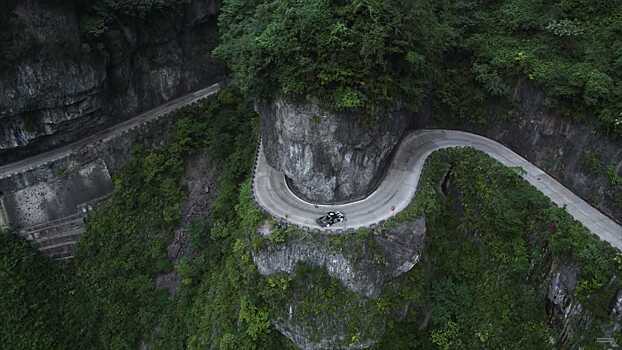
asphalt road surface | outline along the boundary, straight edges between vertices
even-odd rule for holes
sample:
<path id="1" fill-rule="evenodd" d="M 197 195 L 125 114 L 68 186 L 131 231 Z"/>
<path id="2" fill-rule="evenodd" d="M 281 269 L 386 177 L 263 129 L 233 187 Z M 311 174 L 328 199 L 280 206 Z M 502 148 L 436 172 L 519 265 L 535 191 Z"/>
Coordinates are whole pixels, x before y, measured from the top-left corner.
<path id="1" fill-rule="evenodd" d="M 500 143 L 481 136 L 465 132 L 448 130 L 418 130 L 407 136 L 400 145 L 384 179 L 376 190 L 364 199 L 350 203 L 337 205 L 318 205 L 304 201 L 291 192 L 285 181 L 283 174 L 268 165 L 261 148 L 258 153 L 253 188 L 255 198 L 259 205 L 274 217 L 299 226 L 337 233 L 341 230 L 367 227 L 390 218 L 405 208 L 414 198 L 425 160 L 433 151 L 453 147 L 471 147 L 486 153 L 506 166 L 522 168 L 521 176 L 548 197 L 560 207 L 565 207 L 568 212 L 592 232 L 622 251 L 622 227 L 618 224 L 583 200 L 543 171 Z M 346 221 L 327 228 L 322 228 L 314 221 L 329 210 L 340 211 L 346 215 Z"/>
<path id="2" fill-rule="evenodd" d="M 282 174 L 268 165 L 261 148 L 258 156 L 253 184 L 254 196 L 259 205 L 274 217 L 304 227 L 332 232 L 370 226 L 392 217 L 407 206 L 414 198 L 425 160 L 433 152 L 440 149 L 452 147 L 470 147 L 480 150 L 509 167 L 519 167 L 523 169 L 521 176 L 542 192 L 560 207 L 564 207 L 571 215 L 603 240 L 622 250 L 622 227 L 580 198 L 553 178 L 514 152 L 497 142 L 474 134 L 459 131 L 445 130 L 419 130 L 406 137 L 400 145 L 384 179 L 376 190 L 365 199 L 345 204 L 335 205 L 318 205 L 304 201 L 291 192 Z M 13 163 L 0 166 L 0 179 L 30 170 L 67 156 L 88 144 L 110 140 L 174 111 L 218 92 L 222 84 L 215 84 L 209 87 L 181 97 L 74 143 Z M 316 224 L 315 219 L 330 210 L 337 210 L 346 214 L 346 221 L 327 228 L 322 228 Z"/>

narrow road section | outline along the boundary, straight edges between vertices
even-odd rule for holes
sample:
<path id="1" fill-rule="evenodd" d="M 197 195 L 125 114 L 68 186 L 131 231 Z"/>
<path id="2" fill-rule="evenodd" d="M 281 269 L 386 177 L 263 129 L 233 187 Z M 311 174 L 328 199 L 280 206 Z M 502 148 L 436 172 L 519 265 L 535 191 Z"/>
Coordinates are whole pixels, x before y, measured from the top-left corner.
<path id="1" fill-rule="evenodd" d="M 106 142 L 145 124 L 158 119 L 176 110 L 194 103 L 218 92 L 222 86 L 220 82 L 208 87 L 175 99 L 123 122 L 112 126 L 90 136 L 73 143 L 12 163 L 0 166 L 0 179 L 10 177 L 39 167 L 54 161 L 68 156 L 77 150 L 87 145 L 97 142 Z"/>
<path id="2" fill-rule="evenodd" d="M 388 170 L 385 177 L 377 189 L 365 199 L 350 203 L 337 205 L 318 205 L 304 201 L 291 192 L 285 181 L 284 175 L 267 164 L 263 149 L 259 149 L 253 183 L 253 192 L 256 202 L 273 217 L 303 227 L 337 233 L 343 230 L 367 227 L 388 219 L 407 207 L 414 198 L 425 161 L 430 154 L 437 150 L 453 147 L 470 147 L 484 152 L 507 167 L 522 167 L 521 176 L 548 197 L 557 205 L 564 208 L 576 219 L 592 232 L 622 251 L 622 227 L 618 224 L 583 200 L 543 171 L 516 153 L 499 143 L 484 137 L 466 132 L 449 130 L 419 130 L 410 134 L 402 141 Z M 328 228 L 322 228 L 314 221 L 329 210 L 338 210 L 346 215 L 347 220 Z"/>

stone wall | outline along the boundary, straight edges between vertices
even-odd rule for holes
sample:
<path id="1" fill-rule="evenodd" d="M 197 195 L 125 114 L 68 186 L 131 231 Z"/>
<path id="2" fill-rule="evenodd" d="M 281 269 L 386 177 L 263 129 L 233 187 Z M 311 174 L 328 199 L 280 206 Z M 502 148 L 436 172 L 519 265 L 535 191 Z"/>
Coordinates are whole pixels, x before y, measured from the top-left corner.
<path id="1" fill-rule="evenodd" d="M 0 195 L 0 230 L 3 229 L 8 228 L 10 224 L 9 221 L 7 212 L 5 208 L 4 201 L 4 196 Z"/>
<path id="2" fill-rule="evenodd" d="M 9 193 L 4 196 L 4 202 L 8 220 L 11 226 L 18 229 L 57 220 L 77 213 L 80 205 L 110 194 L 113 189 L 112 181 L 107 166 L 103 160 L 99 159 L 76 169 L 68 174 L 61 174 L 52 181 L 40 182 L 14 192 Z"/>
<path id="3" fill-rule="evenodd" d="M 195 103 L 210 96 L 219 90 L 218 84 L 177 99 L 173 102 L 142 114 L 125 123 L 98 133 L 57 150 L 5 166 L 0 173 L 0 200 L 5 210 L 0 212 L 6 214 L 6 223 L 26 239 L 34 241 L 40 250 L 50 257 L 64 259 L 72 256 L 74 247 L 84 229 L 83 220 L 88 211 L 113 192 L 112 178 L 132 157 L 135 146 L 154 148 L 165 145 L 170 138 L 176 119 L 176 110 Z"/>

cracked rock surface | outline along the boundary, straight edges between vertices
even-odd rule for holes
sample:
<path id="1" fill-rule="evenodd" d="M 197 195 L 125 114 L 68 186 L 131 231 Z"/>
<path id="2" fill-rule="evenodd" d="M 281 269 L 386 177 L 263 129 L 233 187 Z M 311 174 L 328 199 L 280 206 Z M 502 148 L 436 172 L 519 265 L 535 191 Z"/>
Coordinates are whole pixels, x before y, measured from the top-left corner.
<path id="1" fill-rule="evenodd" d="M 216 28 L 217 2 L 213 0 L 192 0 L 177 13 L 162 15 L 147 21 L 121 20 L 116 22 L 96 39 L 87 39 L 82 21 L 84 15 L 74 1 L 61 2 L 35 1 L 14 1 L 0 16 L 0 165 L 21 159 L 82 138 L 184 94 L 210 85 L 224 75 L 223 68 L 212 59 L 211 52 L 216 44 L 217 32 Z"/>
<path id="2" fill-rule="evenodd" d="M 408 112 L 394 111 L 377 117 L 375 121 L 368 122 L 360 115 L 352 113 L 338 113 L 326 111 L 313 102 L 293 103 L 279 98 L 271 103 L 257 102 L 256 109 L 261 116 L 262 125 L 261 129 L 265 155 L 269 164 L 274 168 L 283 172 L 288 179 L 291 189 L 299 196 L 311 202 L 324 203 L 339 203 L 363 198 L 372 191 L 382 177 L 385 166 L 390 159 L 392 152 L 412 123 L 413 118 Z"/>

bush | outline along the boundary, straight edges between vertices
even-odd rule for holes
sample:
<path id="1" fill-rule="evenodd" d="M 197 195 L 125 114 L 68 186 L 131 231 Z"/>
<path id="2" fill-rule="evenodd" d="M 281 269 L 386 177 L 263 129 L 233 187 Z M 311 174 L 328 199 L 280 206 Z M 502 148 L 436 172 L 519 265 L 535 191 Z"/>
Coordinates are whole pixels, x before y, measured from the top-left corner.
<path id="1" fill-rule="evenodd" d="M 316 97 L 327 107 L 338 110 L 362 110 L 371 111 L 381 107 L 393 107 L 398 99 L 416 107 L 423 96 L 423 85 L 439 54 L 448 32 L 436 16 L 434 2 L 374 1 L 333 2 L 325 0 L 312 0 L 308 1 L 286 0 L 273 2 L 262 0 L 225 0 L 219 20 L 222 41 L 214 53 L 232 68 L 236 82 L 244 90 L 264 99 L 282 96 L 290 98 Z"/>
<path id="2" fill-rule="evenodd" d="M 415 200 L 405 211 L 412 212 L 418 207 L 418 214 L 426 217 L 428 238 L 423 259 L 412 271 L 389 284 L 381 298 L 398 304 L 404 290 L 419 287 L 415 300 L 420 307 L 409 313 L 405 319 L 392 325 L 380 344 L 379 349 L 439 348 L 466 348 L 547 349 L 552 347 L 549 341 L 564 333 L 550 318 L 543 305 L 542 291 L 548 289 L 548 277 L 554 263 L 578 266 L 580 270 L 578 286 L 572 298 L 583 305 L 592 321 L 591 325 L 581 325 L 565 343 L 580 346 L 592 344 L 600 329 L 610 321 L 610 304 L 620 287 L 618 277 L 622 272 L 619 253 L 589 232 L 563 209 L 556 207 L 541 193 L 520 178 L 518 173 L 501 165 L 484 154 L 471 149 L 449 149 L 433 153 L 427 160 Z M 438 184 L 449 167 L 452 171 L 450 181 L 451 191 L 446 195 L 439 194 Z M 440 204 L 432 207 L 420 205 L 430 201 L 431 196 Z M 426 313 L 427 327 L 422 327 L 420 310 Z M 394 221 L 404 220 L 398 216 Z"/>

